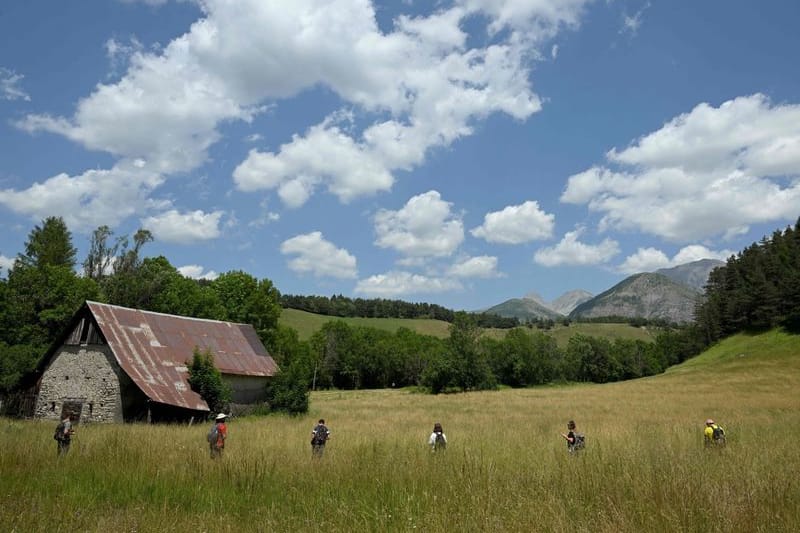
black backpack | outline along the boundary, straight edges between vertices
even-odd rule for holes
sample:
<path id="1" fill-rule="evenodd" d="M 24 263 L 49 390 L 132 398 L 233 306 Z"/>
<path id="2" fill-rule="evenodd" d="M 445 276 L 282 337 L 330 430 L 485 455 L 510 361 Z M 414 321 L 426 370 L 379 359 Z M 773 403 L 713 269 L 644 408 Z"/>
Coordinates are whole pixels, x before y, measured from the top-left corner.
<path id="1" fill-rule="evenodd" d="M 723 445 L 726 443 L 726 439 L 724 431 L 718 424 L 712 427 L 713 432 L 712 434 L 712 438 L 715 443 L 719 445 Z"/>
<path id="2" fill-rule="evenodd" d="M 325 445 L 328 437 L 328 428 L 324 425 L 320 424 L 315 427 L 314 431 L 314 435 L 312 440 L 312 444 L 317 445 Z"/>
<path id="3" fill-rule="evenodd" d="M 443 433 L 437 431 L 434 441 L 434 450 L 442 450 L 446 449 L 446 441 Z"/>
<path id="4" fill-rule="evenodd" d="M 55 430 L 53 438 L 58 441 L 64 440 L 65 437 L 64 432 L 65 428 L 65 424 L 61 421 L 57 426 Z"/>
<path id="5" fill-rule="evenodd" d="M 585 448 L 585 435 L 582 433 L 578 433 L 574 433 L 574 438 L 573 449 L 577 450 L 581 450 Z"/>

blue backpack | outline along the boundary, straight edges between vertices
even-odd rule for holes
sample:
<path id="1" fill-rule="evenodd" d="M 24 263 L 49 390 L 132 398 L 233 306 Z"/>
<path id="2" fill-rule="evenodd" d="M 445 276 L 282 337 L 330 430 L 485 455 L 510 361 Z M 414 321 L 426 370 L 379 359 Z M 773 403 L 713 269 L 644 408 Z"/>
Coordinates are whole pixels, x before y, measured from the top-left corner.
<path id="1" fill-rule="evenodd" d="M 214 424 L 207 434 L 207 441 L 211 444 L 215 445 L 218 441 L 219 437 L 219 432 L 216 422 Z"/>

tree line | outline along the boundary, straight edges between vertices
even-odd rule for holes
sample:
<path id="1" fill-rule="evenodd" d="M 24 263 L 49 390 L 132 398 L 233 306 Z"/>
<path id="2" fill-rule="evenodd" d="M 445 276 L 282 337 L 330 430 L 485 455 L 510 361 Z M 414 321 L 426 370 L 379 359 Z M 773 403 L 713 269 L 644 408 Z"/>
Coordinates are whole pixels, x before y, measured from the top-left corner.
<path id="1" fill-rule="evenodd" d="M 352 326 L 341 320 L 329 321 L 309 339 L 303 366 L 308 373 L 306 378 L 316 388 L 356 389 L 419 386 L 431 393 L 492 389 L 500 385 L 523 387 L 561 381 L 610 382 L 656 374 L 688 357 L 692 347 L 686 345 L 681 329 L 664 329 L 653 342 L 619 339 L 614 341 L 582 335 L 574 335 L 564 349 L 560 348 L 552 336 L 529 328 L 515 328 L 499 339 L 483 335 L 473 316 L 463 312 L 457 312 L 449 329 L 449 337 L 444 339 L 417 333 L 405 328 L 390 332 L 362 326 Z"/>
<path id="2" fill-rule="evenodd" d="M 456 312 L 450 309 L 434 304 L 419 302 L 412 303 L 403 301 L 378 298 L 373 299 L 351 298 L 338 294 L 330 297 L 317 295 L 298 295 L 284 294 L 279 298 L 282 308 L 289 308 L 327 316 L 338 317 L 387 318 L 418 319 L 431 319 L 444 321 L 449 323 L 453 322 Z M 513 317 L 503 317 L 490 313 L 471 313 L 480 327 L 489 328 L 507 329 L 516 327 L 521 324 L 518 319 Z"/>
<path id="3" fill-rule="evenodd" d="M 712 270 L 706 286 L 704 298 L 695 310 L 696 332 L 706 346 L 727 336 L 741 331 L 769 329 L 780 325 L 792 331 L 800 331 L 800 217 L 795 225 L 782 231 L 776 230 L 771 237 L 764 237 L 728 259 L 725 265 Z"/>

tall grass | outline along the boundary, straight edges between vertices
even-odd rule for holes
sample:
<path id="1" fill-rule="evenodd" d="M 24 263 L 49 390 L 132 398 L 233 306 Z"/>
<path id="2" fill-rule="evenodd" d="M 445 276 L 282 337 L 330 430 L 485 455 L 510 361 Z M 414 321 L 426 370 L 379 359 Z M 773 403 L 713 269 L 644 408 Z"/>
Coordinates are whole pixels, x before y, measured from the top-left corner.
<path id="1" fill-rule="evenodd" d="M 204 445 L 205 426 L 80 426 L 69 455 L 58 460 L 50 423 L 0 420 L 1 520 L 7 530 L 154 531 L 615 531 L 794 531 L 800 529 L 800 454 L 796 445 L 800 432 L 800 345 L 796 337 L 774 334 L 772 338 L 738 337 L 714 349 L 733 354 L 730 358 L 713 351 L 667 374 L 626 383 L 526 389 L 439 396 L 418 395 L 406 390 L 314 393 L 311 413 L 299 418 L 269 417 L 232 420 L 225 458 L 212 462 Z M 729 432 L 729 447 L 718 452 L 702 449 L 702 423 L 711 415 Z M 310 431 L 319 416 L 325 417 L 333 433 L 322 460 L 311 459 Z M 587 450 L 570 457 L 560 434 L 571 417 L 587 435 Z M 449 442 L 447 453 L 432 455 L 424 444 L 435 420 L 443 423 Z"/>

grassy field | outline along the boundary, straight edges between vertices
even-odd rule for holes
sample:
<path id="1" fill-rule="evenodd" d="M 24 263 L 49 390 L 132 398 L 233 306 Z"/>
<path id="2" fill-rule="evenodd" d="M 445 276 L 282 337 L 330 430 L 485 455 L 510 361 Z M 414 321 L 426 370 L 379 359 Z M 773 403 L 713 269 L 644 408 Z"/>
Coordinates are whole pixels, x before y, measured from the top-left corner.
<path id="1" fill-rule="evenodd" d="M 737 336 L 663 375 L 623 383 L 551 387 L 439 396 L 429 396 L 401 390 L 314 393 L 311 412 L 300 418 L 270 417 L 232 420 L 227 454 L 222 461 L 210 461 L 204 443 L 205 426 L 80 426 L 69 455 L 58 461 L 52 436 L 53 423 L 0 420 L 1 521 L 8 531 L 76 530 L 81 531 L 553 531 L 557 532 L 744 531 L 787 532 L 800 530 L 800 450 L 800 338 L 777 332 L 757 336 Z M 310 459 L 310 430 L 318 417 L 325 416 L 333 434 L 322 460 Z M 723 451 L 702 449 L 703 421 L 710 415 L 726 428 L 729 444 Z M 570 417 L 587 436 L 587 450 L 576 456 L 567 455 L 561 433 Z M 441 421 L 450 441 L 446 452 L 433 456 L 424 445 L 434 421 Z"/>
<path id="2" fill-rule="evenodd" d="M 293 309 L 283 309 L 279 320 L 281 324 L 296 329 L 301 340 L 307 340 L 327 322 L 331 320 L 342 320 L 352 326 L 366 326 L 394 332 L 401 327 L 405 327 L 419 333 L 444 338 L 449 336 L 449 323 L 440 320 L 420 319 L 372 318 L 336 318 Z M 653 332 L 645 328 L 637 328 L 627 324 L 609 323 L 573 323 L 568 326 L 558 325 L 544 332 L 553 336 L 561 347 L 565 347 L 571 335 L 580 334 L 608 338 L 612 340 L 617 338 L 634 339 L 649 341 L 654 340 Z M 498 338 L 502 338 L 508 330 L 488 329 L 485 334 Z"/>
<path id="3" fill-rule="evenodd" d="M 365 326 L 393 332 L 402 326 L 422 334 L 431 335 L 443 338 L 448 336 L 449 323 L 440 320 L 422 319 L 372 318 L 354 317 L 334 317 L 316 314 L 294 309 L 283 309 L 278 323 L 296 329 L 301 340 L 307 340 L 327 322 L 333 320 L 341 320 L 352 326 Z"/>

